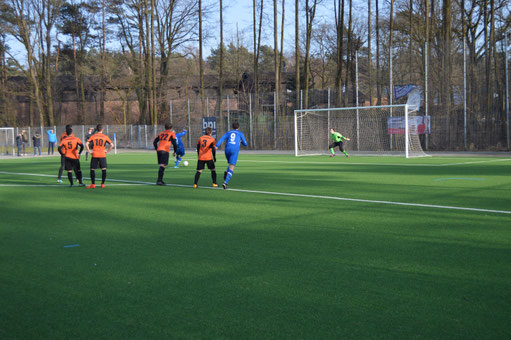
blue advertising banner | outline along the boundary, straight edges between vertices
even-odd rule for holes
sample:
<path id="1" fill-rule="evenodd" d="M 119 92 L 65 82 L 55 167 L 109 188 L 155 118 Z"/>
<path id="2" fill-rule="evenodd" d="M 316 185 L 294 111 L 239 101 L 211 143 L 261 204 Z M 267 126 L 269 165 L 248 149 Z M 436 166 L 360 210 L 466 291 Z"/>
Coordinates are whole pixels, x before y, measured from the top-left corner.
<path id="1" fill-rule="evenodd" d="M 410 134 L 426 134 L 430 133 L 431 127 L 429 114 L 424 116 L 410 116 L 408 119 L 408 126 Z M 388 117 L 388 134 L 405 134 L 405 117 L 400 116 L 396 117 Z"/>
<path id="2" fill-rule="evenodd" d="M 212 136 L 216 141 L 217 137 L 217 126 L 216 117 L 203 117 L 202 120 L 202 131 L 204 135 L 207 127 L 211 127 L 213 131 L 212 132 Z"/>

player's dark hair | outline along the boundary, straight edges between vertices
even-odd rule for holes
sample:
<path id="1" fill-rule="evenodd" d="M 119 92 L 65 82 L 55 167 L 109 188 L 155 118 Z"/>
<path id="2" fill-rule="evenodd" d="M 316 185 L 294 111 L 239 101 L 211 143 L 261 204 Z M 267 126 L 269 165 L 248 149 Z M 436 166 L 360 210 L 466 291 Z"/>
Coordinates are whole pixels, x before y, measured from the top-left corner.
<path id="1" fill-rule="evenodd" d="M 67 125 L 65 126 L 66 132 L 68 128 L 72 128 L 72 125 Z"/>
<path id="2" fill-rule="evenodd" d="M 98 131 L 98 132 L 103 130 L 103 125 L 102 124 L 98 124 L 96 127 L 96 131 Z"/>
<path id="3" fill-rule="evenodd" d="M 237 121 L 232 123 L 232 128 L 234 129 L 238 129 L 240 126 L 238 122 Z"/>
<path id="4" fill-rule="evenodd" d="M 211 135 L 212 131 L 212 128 L 211 127 L 207 127 L 205 130 L 206 135 Z"/>
<path id="5" fill-rule="evenodd" d="M 170 130 L 172 128 L 172 124 L 168 123 L 165 124 L 165 129 L 168 130 Z"/>
<path id="6" fill-rule="evenodd" d="M 71 135 L 73 130 L 72 129 L 71 125 L 66 125 L 66 133 L 69 137 Z"/>

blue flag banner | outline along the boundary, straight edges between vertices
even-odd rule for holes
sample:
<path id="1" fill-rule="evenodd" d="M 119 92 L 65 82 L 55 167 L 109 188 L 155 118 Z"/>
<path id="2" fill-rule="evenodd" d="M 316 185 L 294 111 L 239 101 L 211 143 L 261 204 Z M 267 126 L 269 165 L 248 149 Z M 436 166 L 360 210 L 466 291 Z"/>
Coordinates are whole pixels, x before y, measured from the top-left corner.
<path id="1" fill-rule="evenodd" d="M 217 137 L 217 126 L 216 117 L 202 117 L 202 131 L 204 135 L 207 127 L 211 127 L 212 129 L 212 136 L 216 141 Z"/>
<path id="2" fill-rule="evenodd" d="M 417 86 L 415 85 L 410 84 L 408 85 L 398 85 L 394 86 L 394 97 L 396 100 L 407 95 L 409 93 Z"/>

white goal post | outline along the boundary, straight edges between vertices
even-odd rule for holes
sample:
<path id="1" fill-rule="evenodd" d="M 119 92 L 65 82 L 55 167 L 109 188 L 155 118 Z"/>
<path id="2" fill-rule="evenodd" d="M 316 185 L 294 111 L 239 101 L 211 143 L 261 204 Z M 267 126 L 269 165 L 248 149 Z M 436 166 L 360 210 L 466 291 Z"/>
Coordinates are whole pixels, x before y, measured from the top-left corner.
<path id="1" fill-rule="evenodd" d="M 4 127 L 0 128 L 0 156 L 6 155 L 10 155 L 14 156 L 15 154 L 15 137 L 14 128 L 10 127 Z"/>
<path id="2" fill-rule="evenodd" d="M 348 152 L 360 155 L 388 155 L 405 156 L 406 158 L 427 156 L 423 151 L 420 140 L 420 134 L 429 131 L 429 119 L 425 116 L 417 115 L 417 111 L 410 111 L 408 105 L 388 105 L 384 106 L 376 106 L 298 110 L 294 110 L 295 150 L 295 156 L 318 155 L 330 154 L 328 146 L 332 143 L 329 133 L 330 127 L 351 140 L 344 142 L 344 146 Z"/>

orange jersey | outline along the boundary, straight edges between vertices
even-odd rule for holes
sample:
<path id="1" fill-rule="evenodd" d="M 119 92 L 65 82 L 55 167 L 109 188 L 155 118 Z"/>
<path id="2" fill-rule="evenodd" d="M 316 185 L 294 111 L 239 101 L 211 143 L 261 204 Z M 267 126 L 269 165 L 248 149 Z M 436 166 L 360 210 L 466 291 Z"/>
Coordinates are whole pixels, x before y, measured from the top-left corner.
<path id="1" fill-rule="evenodd" d="M 59 147 L 61 147 L 65 157 L 73 159 L 79 159 L 78 146 L 82 144 L 81 140 L 78 138 L 72 135 L 65 138 L 60 142 Z"/>
<path id="2" fill-rule="evenodd" d="M 97 158 L 102 158 L 106 157 L 106 151 L 105 153 L 106 144 L 108 143 L 112 145 L 114 145 L 113 144 L 109 137 L 106 135 L 102 133 L 97 133 L 93 135 L 86 141 L 90 149 L 91 147 L 91 142 L 92 144 L 92 157 Z"/>
<path id="3" fill-rule="evenodd" d="M 212 147 L 214 147 L 215 143 L 215 139 L 212 137 L 208 135 L 203 135 L 205 136 L 200 137 L 198 141 L 199 149 L 199 157 L 198 159 L 202 161 L 208 161 L 213 159 L 212 154 Z"/>
<path id="4" fill-rule="evenodd" d="M 158 142 L 157 152 L 158 151 L 163 151 L 170 152 L 170 148 L 172 144 L 172 139 L 176 140 L 176 136 L 174 131 L 169 130 L 165 130 L 160 133 L 157 138 Z"/>
<path id="5" fill-rule="evenodd" d="M 60 139 L 59 141 L 62 142 L 62 140 L 68 137 L 67 133 L 65 132 L 61 134 Z M 73 132 L 70 136 L 74 137 L 74 136 Z"/>

